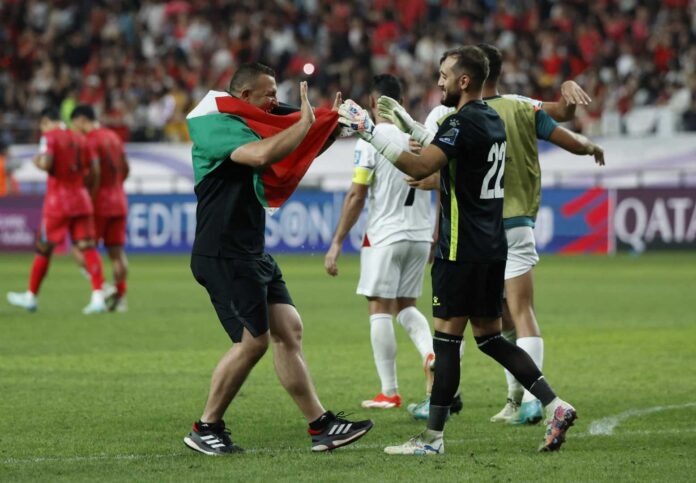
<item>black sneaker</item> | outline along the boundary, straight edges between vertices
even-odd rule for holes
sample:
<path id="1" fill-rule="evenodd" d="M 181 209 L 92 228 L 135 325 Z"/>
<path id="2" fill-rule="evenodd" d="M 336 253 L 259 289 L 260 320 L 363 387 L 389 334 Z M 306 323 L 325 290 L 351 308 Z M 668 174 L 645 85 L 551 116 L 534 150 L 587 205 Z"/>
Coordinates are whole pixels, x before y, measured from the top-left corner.
<path id="1" fill-rule="evenodd" d="M 312 451 L 317 452 L 329 451 L 356 441 L 366 434 L 373 426 L 372 420 L 354 421 L 350 421 L 341 417 L 345 414 L 342 411 L 335 415 L 329 411 L 325 415 L 327 422 L 324 428 L 320 430 L 307 429 L 312 439 Z"/>
<path id="2" fill-rule="evenodd" d="M 193 424 L 193 429 L 184 439 L 185 445 L 191 449 L 208 455 L 217 456 L 241 452 L 245 451 L 231 441 L 231 432 L 225 428 L 224 420 L 216 424 L 206 424 L 199 421 Z"/>

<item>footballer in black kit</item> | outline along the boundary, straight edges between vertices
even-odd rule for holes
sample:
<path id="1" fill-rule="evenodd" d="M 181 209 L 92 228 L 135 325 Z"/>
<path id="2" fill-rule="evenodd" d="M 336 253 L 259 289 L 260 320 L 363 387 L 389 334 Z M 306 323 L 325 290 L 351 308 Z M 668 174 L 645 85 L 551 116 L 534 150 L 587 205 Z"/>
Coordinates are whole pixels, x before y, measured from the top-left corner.
<path id="1" fill-rule="evenodd" d="M 441 203 L 440 232 L 432 271 L 433 293 L 433 316 L 445 319 L 456 316 L 501 317 L 507 245 L 502 219 L 503 207 L 503 188 L 506 136 L 503 122 L 496 112 L 481 100 L 472 100 L 444 121 L 431 144 L 441 149 L 448 158 L 448 163 L 440 169 Z"/>
<path id="2" fill-rule="evenodd" d="M 340 122 L 352 129 L 399 169 L 417 181 L 439 172 L 441 196 L 440 233 L 435 262 L 432 269 L 434 330 L 433 343 L 435 354 L 434 377 L 426 430 L 402 444 L 385 447 L 385 453 L 395 455 L 435 455 L 445 453 L 444 430 L 460 380 L 460 349 L 465 328 L 470 323 L 478 348 L 503 366 L 546 407 L 548 420 L 546 434 L 539 451 L 556 451 L 565 441 L 566 433 L 577 417 L 575 409 L 557 396 L 527 352 L 501 337 L 502 301 L 507 250 L 503 221 L 504 175 L 507 141 L 503 122 L 497 113 L 482 101 L 482 86 L 489 72 L 489 62 L 484 52 L 476 46 L 463 46 L 445 52 L 441 58 L 438 85 L 443 93 L 441 101 L 444 106 L 457 108 L 457 112 L 444 119 L 436 135 L 415 121 L 396 100 L 381 96 L 377 102 L 380 116 L 390 120 L 424 147 L 420 153 L 405 151 L 375 129 L 365 110 L 349 99 L 339 108 Z"/>

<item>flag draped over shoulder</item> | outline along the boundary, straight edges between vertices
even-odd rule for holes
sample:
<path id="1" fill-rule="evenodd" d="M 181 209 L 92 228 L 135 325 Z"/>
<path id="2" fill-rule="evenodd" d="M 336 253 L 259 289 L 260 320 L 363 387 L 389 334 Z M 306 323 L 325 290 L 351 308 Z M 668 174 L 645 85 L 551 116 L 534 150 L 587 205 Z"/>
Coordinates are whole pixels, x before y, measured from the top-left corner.
<path id="1" fill-rule="evenodd" d="M 238 147 L 249 142 L 272 136 L 296 123 L 300 117 L 299 112 L 281 116 L 267 113 L 256 107 L 224 92 L 210 91 L 187 117 L 190 134 L 194 144 L 192 149 L 194 168 L 197 182 L 206 174 L 216 168 Z M 315 109 L 316 120 L 303 140 L 295 150 L 279 162 L 255 173 L 254 178 L 254 189 L 259 202 L 266 208 L 279 208 L 291 195 L 337 124 L 337 113 L 327 109 Z"/>

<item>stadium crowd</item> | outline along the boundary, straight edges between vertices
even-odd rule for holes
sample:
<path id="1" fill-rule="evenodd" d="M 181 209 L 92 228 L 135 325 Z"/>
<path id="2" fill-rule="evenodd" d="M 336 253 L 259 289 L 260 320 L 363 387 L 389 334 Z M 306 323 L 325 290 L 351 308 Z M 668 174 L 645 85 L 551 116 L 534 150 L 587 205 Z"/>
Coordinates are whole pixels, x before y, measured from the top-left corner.
<path id="1" fill-rule="evenodd" d="M 498 45 L 504 53 L 503 91 L 555 101 L 561 81 L 572 78 L 584 87 L 595 101 L 586 109 L 579 109 L 576 128 L 593 135 L 648 132 L 656 130 L 696 130 L 696 2 L 688 0 L 605 0 L 586 2 L 578 0 L 505 1 L 483 0 L 281 0 L 262 2 L 255 0 L 78 0 L 7 0 L 0 3 L 0 129 L 4 143 L 35 142 L 37 114 L 48 105 L 59 105 L 66 120 L 74 104 L 83 103 L 94 105 L 103 124 L 116 130 L 125 141 L 187 140 L 185 113 L 210 89 L 223 90 L 238 64 L 258 60 L 277 68 L 280 101 L 298 102 L 298 80 L 309 78 L 313 105 L 329 105 L 336 90 L 364 105 L 372 74 L 389 72 L 405 80 L 408 110 L 422 119 L 441 97 L 433 81 L 442 52 L 453 45 L 485 41 Z"/>

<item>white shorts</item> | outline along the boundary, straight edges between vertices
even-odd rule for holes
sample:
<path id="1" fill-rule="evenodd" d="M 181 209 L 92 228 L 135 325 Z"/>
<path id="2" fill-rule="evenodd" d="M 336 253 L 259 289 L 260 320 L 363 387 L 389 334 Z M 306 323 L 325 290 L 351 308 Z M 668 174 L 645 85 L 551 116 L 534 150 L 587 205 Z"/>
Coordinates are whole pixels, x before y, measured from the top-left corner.
<path id="1" fill-rule="evenodd" d="M 416 298 L 421 295 L 424 269 L 430 252 L 431 242 L 400 241 L 389 245 L 380 247 L 362 247 L 361 252 L 361 268 L 357 294 L 372 297 L 378 297 L 392 299 L 403 297 Z"/>
<path id="2" fill-rule="evenodd" d="M 508 246 L 508 252 L 505 273 L 505 280 L 511 279 L 524 274 L 531 270 L 540 261 L 536 249 L 533 228 L 525 226 L 506 229 L 506 234 Z"/>

